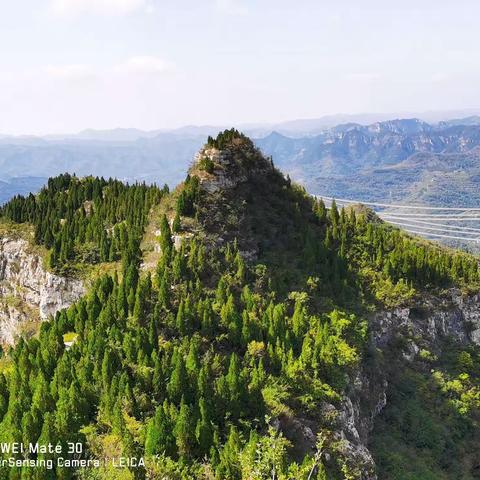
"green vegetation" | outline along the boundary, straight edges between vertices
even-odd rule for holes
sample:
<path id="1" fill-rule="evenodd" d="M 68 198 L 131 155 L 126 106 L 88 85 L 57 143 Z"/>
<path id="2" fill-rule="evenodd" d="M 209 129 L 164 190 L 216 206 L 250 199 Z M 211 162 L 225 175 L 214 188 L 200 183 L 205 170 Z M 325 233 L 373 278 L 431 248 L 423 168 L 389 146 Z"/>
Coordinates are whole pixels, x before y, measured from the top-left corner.
<path id="1" fill-rule="evenodd" d="M 478 347 L 465 350 L 454 344 L 450 343 L 444 346 L 444 353 L 439 359 L 425 353 L 421 356 L 421 361 L 399 367 L 398 360 L 393 360 L 389 377 L 391 382 L 386 408 L 377 421 L 371 446 L 377 462 L 379 477 L 386 480 L 401 480 L 420 479 L 431 480 L 456 479 L 473 480 L 479 478 L 478 469 L 478 450 L 480 443 L 479 421 L 480 417 L 479 369 L 480 361 L 480 351 Z"/>
<path id="2" fill-rule="evenodd" d="M 64 334 L 63 337 L 64 342 L 72 342 L 76 340 L 77 336 L 78 335 L 74 332 L 68 332 Z"/>
<path id="3" fill-rule="evenodd" d="M 196 241 L 178 251 L 172 249 L 168 224 L 165 220 L 162 224 L 162 259 L 153 277 L 139 275 L 138 262 L 125 265 L 121 280 L 106 276 L 98 280 L 88 296 L 41 327 L 39 337 L 26 342 L 20 341 L 12 354 L 13 370 L 3 382 L 0 434 L 5 441 L 34 441 L 39 434 L 45 440 L 63 443 L 87 440 L 81 427 L 94 423 L 97 435 L 117 436 L 125 454 L 145 449 L 146 456 L 162 454 L 184 466 L 186 478 L 205 468 L 200 459 L 207 455 L 209 466 L 219 478 L 242 478 L 237 456 L 242 452 L 246 468 L 250 465 L 257 445 L 263 445 L 267 456 L 269 441 L 282 442 L 275 437 L 265 437 L 267 407 L 261 390 L 283 385 L 285 404 L 314 410 L 315 399 L 337 398 L 332 388 L 341 389 L 345 386 L 345 372 L 357 365 L 366 325 L 354 317 L 339 311 L 319 316 L 313 315 L 301 298 L 293 302 L 277 302 L 269 292 L 253 292 L 244 278 L 251 275 L 236 249 L 229 246 L 223 254 L 210 254 Z M 288 463 L 285 439 L 277 457 L 271 460 L 280 473 L 294 467 Z M 71 348 L 65 351 L 64 340 L 73 333 L 79 336 Z M 69 470 L 57 470 L 59 478 L 69 478 Z M 139 421 L 141 428 L 131 432 L 129 424 Z M 159 467 L 153 460 L 148 469 L 167 468 L 166 463 Z M 212 275 L 219 275 L 215 284 L 211 284 Z"/>
<path id="4" fill-rule="evenodd" d="M 177 216 L 183 215 L 190 216 L 194 214 L 195 203 L 198 199 L 199 193 L 199 182 L 197 177 L 188 175 L 185 181 L 182 189 L 177 199 L 176 212 Z"/>
<path id="5" fill-rule="evenodd" d="M 236 147 L 247 144 L 245 145 L 253 146 L 252 141 L 246 136 L 234 128 L 219 133 L 216 138 L 209 136 L 207 140 L 207 146 L 216 148 L 222 150 L 236 146 Z"/>
<path id="6" fill-rule="evenodd" d="M 198 168 L 205 171 L 210 174 L 213 173 L 215 166 L 214 162 L 209 158 L 207 157 L 202 157 L 199 162 L 198 164 Z"/>
<path id="7" fill-rule="evenodd" d="M 303 289 L 308 285 L 309 293 L 328 303 L 334 298 L 334 304 L 356 308 L 367 303 L 393 306 L 404 303 L 413 298 L 417 290 L 447 288 L 455 284 L 467 288 L 477 288 L 480 280 L 478 262 L 474 256 L 441 247 L 435 244 L 412 237 L 397 229 L 381 222 L 370 222 L 368 213 L 357 213 L 354 209 L 339 210 L 334 202 L 330 209 L 326 208 L 322 200 L 314 200 L 300 187 L 293 185 L 264 158 L 260 158 L 248 147 L 242 148 L 243 156 L 236 151 L 234 156 L 239 169 L 245 164 L 258 166 L 260 173 L 236 188 L 217 195 L 191 195 L 196 217 L 202 228 L 214 239 L 219 236 L 232 242 L 237 241 L 243 251 L 255 251 L 258 255 L 257 268 L 264 268 L 274 290 L 286 296 L 290 290 Z"/>
<path id="8" fill-rule="evenodd" d="M 90 264 L 119 260 L 124 250 L 134 250 L 141 239 L 149 210 L 153 204 L 159 201 L 165 190 L 138 184 L 130 186 L 116 180 L 89 177 L 84 179 L 65 174 L 48 181 L 48 185 L 36 196 L 31 194 L 27 197 L 17 196 L 0 209 L 2 217 L 20 224 L 27 222 L 34 225 L 34 234 L 35 242 L 50 249 L 50 267 L 59 272 L 71 272 L 76 264 Z"/>
<path id="9" fill-rule="evenodd" d="M 365 216 L 337 209 L 335 204 L 328 210 L 276 171 L 268 160 L 262 159 L 247 138 L 232 129 L 207 142 L 210 147 L 233 149 L 237 165 L 245 158 L 251 172 L 262 171 L 230 191 L 206 194 L 193 172 L 175 194 L 172 229 L 165 214 L 160 219 L 160 259 L 154 270 L 142 270 L 140 243 L 151 207 L 167 192 L 143 185 L 123 186 L 119 181 L 63 176 L 51 180 L 38 197 L 16 198 L 1 210 L 10 221 L 34 223 L 36 241 L 50 248 L 53 268 L 68 271 L 74 262 L 120 261 L 119 271 L 99 276 L 86 296 L 42 325 L 38 337 L 22 340 L 8 353 L 9 365 L 0 372 L 0 437 L 4 442 L 85 443 L 84 457 L 145 456 L 146 466 L 113 472 L 109 466 L 77 472 L 80 479 L 141 478 L 258 480 L 263 479 L 353 480 L 359 478 L 359 469 L 345 453 L 335 436 L 337 408 L 361 364 L 377 362 L 369 350 L 366 316 L 374 305 L 391 306 L 410 301 L 424 287 L 475 286 L 480 278 L 475 258 L 420 242 L 388 226 L 370 223 Z M 478 408 L 478 390 L 464 373 L 474 376 L 477 357 L 468 352 L 457 357 L 465 372 L 447 372 L 440 362 L 430 384 L 456 413 L 452 417 L 456 428 Z M 0 479 L 75 478 L 75 470 L 58 467 L 54 470 L 0 469 Z M 315 426 L 316 445 L 298 446 L 287 422 L 300 417 Z M 189 224 L 198 233 L 175 250 L 171 233 L 179 233 Z M 382 471 L 398 467 L 380 448 L 376 448 Z M 412 401 L 422 409 L 424 389 Z M 421 355 L 425 362 L 437 361 L 426 351 Z M 397 402 L 400 420 L 405 415 L 400 398 Z M 432 426 L 436 440 L 445 438 Z M 330 414 L 319 407 L 331 404 Z M 75 340 L 68 350 L 65 342 Z"/>

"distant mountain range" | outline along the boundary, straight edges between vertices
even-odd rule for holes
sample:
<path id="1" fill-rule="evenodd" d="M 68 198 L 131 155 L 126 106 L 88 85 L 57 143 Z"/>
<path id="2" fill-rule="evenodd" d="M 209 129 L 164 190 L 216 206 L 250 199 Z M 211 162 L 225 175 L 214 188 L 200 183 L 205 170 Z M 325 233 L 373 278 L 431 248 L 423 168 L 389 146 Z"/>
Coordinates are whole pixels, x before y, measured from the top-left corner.
<path id="1" fill-rule="evenodd" d="M 35 192 L 41 188 L 46 182 L 48 178 L 41 177 L 24 176 L 20 177 L 17 177 L 5 180 L 0 180 L 0 206 L 14 196 L 19 194 L 26 195 L 31 192 Z"/>
<path id="2" fill-rule="evenodd" d="M 0 140 L 0 180 L 9 185 L 9 188 L 0 186 L 0 202 L 5 201 L 12 194 L 25 192 L 24 184 L 30 182 L 32 192 L 39 188 L 37 177 L 47 178 L 63 172 L 75 173 L 80 176 L 93 175 L 108 177 L 116 177 L 122 180 L 131 182 L 136 181 L 175 184 L 181 179 L 193 158 L 194 154 L 207 138 L 203 135 L 195 136 L 176 136 L 169 134 L 160 134 L 153 138 L 144 138 L 133 141 L 113 141 L 78 139 L 55 140 L 40 138 L 5 139 Z M 15 185 L 19 187 L 15 192 Z"/>
<path id="3" fill-rule="evenodd" d="M 320 128 L 339 117 L 287 122 L 279 125 L 279 131 L 272 131 L 264 126 L 252 125 L 246 127 L 247 134 L 257 133 L 255 142 L 265 154 L 272 156 L 275 163 L 296 180 L 302 182 L 312 193 L 365 200 L 413 201 L 423 204 L 438 204 L 446 206 L 478 206 L 480 201 L 480 116 L 475 115 L 430 123 L 415 118 L 409 119 L 378 121 L 365 125 L 360 122 L 372 116 L 349 116 L 360 121 Z M 80 175 L 93 174 L 106 177 L 116 177 L 124 180 L 176 184 L 182 179 L 196 152 L 209 135 L 215 134 L 221 126 L 188 126 L 176 130 L 147 132 L 133 129 L 119 129 L 107 131 L 87 130 L 76 135 L 37 137 L 0 137 L 0 202 L 4 202 L 14 194 L 37 190 L 46 178 L 66 171 Z"/>
<path id="4" fill-rule="evenodd" d="M 419 204 L 450 206 L 478 206 L 480 201 L 480 124 L 478 116 L 476 125 L 471 117 L 465 126 L 459 120 L 433 125 L 414 119 L 409 119 L 379 122 L 366 126 L 355 124 L 340 125 L 313 137 L 294 139 L 275 133 L 256 141 L 259 147 L 274 158 L 276 163 L 293 177 L 305 184 L 310 192 L 332 196 L 367 200 L 396 201 L 414 201 Z"/>
<path id="5" fill-rule="evenodd" d="M 480 121 L 480 109 L 472 109 L 458 110 L 391 113 L 339 114 L 322 116 L 317 118 L 297 119 L 274 123 L 256 123 L 205 125 L 188 125 L 177 128 L 169 129 L 144 130 L 133 128 L 118 128 L 102 130 L 94 129 L 86 129 L 80 132 L 71 134 L 57 134 L 41 136 L 27 135 L 16 136 L 0 134 L 0 143 L 22 143 L 33 144 L 45 141 L 54 141 L 58 142 L 73 141 L 131 142 L 141 139 L 149 139 L 159 136 L 168 135 L 172 138 L 179 138 L 215 135 L 220 131 L 233 126 L 249 136 L 257 138 L 266 136 L 275 131 L 285 136 L 294 137 L 314 136 L 338 125 L 357 124 L 366 126 L 376 123 L 405 118 L 416 118 L 431 124 L 468 125 L 478 125 Z"/>

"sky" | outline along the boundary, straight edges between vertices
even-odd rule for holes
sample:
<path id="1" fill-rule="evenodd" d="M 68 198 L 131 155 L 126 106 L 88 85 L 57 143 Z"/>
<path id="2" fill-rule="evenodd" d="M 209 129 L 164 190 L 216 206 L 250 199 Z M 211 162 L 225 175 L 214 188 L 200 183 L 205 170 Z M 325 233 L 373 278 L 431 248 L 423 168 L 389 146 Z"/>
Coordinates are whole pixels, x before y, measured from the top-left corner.
<path id="1" fill-rule="evenodd" d="M 379 0 L 125 0 L 17 0 L 2 2 L 0 18 L 0 134 L 36 134 L 76 132 L 86 128 L 134 127 L 149 130 L 191 125 L 216 125 L 273 122 L 341 113 L 398 112 L 474 108 L 480 107 L 480 63 L 478 59 L 480 2 L 473 0 L 444 1 L 422 0 L 395 2 Z"/>

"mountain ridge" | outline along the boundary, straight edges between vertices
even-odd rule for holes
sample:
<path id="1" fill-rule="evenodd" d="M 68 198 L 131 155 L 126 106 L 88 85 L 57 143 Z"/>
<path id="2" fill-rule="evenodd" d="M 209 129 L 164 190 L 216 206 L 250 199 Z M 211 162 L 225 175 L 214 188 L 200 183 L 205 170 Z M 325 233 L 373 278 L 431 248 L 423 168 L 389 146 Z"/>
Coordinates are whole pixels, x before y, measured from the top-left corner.
<path id="1" fill-rule="evenodd" d="M 289 137 L 276 130 L 264 137 L 255 139 L 255 144 L 267 155 L 273 156 L 277 165 L 295 180 L 303 184 L 311 193 L 333 197 L 388 203 L 407 203 L 413 201 L 418 205 L 476 207 L 480 200 L 477 194 L 480 175 L 477 151 L 480 144 L 480 128 L 471 118 L 464 121 L 469 125 L 459 125 L 456 120 L 451 123 L 428 124 L 419 119 L 411 118 L 377 122 L 369 125 L 349 124 L 338 125 L 313 136 L 298 138 Z M 176 185 L 187 170 L 204 137 L 188 127 L 187 132 L 161 133 L 151 138 L 143 138 L 128 142 L 89 140 L 42 141 L 37 144 L 32 139 L 22 140 L 23 145 L 10 145 L 6 139 L 0 146 L 0 179 L 9 183 L 0 187 L 5 192 L 0 198 L 0 202 L 15 194 L 38 190 L 38 182 L 28 179 L 13 181 L 19 185 L 10 187 L 10 179 L 30 170 L 32 176 L 46 177 L 67 171 L 81 175 L 91 174 L 116 177 L 126 181 L 165 182 L 171 186 Z M 213 127 L 206 127 L 205 132 L 210 132 Z"/>
<path id="2" fill-rule="evenodd" d="M 478 461 L 464 453 L 477 450 L 480 440 L 475 433 L 480 383 L 479 310 L 480 269 L 476 258 L 411 236 L 375 219 L 366 208 L 338 209 L 334 201 L 329 209 L 280 172 L 244 134 L 229 129 L 206 141 L 184 181 L 174 191 L 91 177 L 81 178 L 66 174 L 50 180 L 39 196 L 17 197 L 1 209 L 2 218 L 21 228 L 33 224 L 33 241 L 48 250 L 49 267 L 66 275 L 94 267 L 99 274 L 91 280 L 87 295 L 41 324 L 38 335 L 22 337 L 0 364 L 0 433 L 6 441 L 77 442 L 85 447 L 81 458 L 106 459 L 98 469 L 86 468 L 81 473 L 107 479 L 118 475 L 110 460 L 119 455 L 145 459 L 141 466 L 131 465 L 120 473 L 128 480 L 154 478 L 245 480 L 269 478 L 273 470 L 278 479 L 312 480 L 403 480 L 430 472 L 441 479 L 473 478 Z M 396 397 L 404 395 L 406 379 L 416 375 L 407 410 Z M 74 473 L 57 464 L 50 476 L 70 478 Z M 425 443 L 424 430 L 433 435 L 434 441 Z M 392 456 L 387 444 L 401 453 Z M 420 428 L 414 423 L 417 418 L 427 426 Z M 57 462 L 55 453 L 44 457 Z"/>

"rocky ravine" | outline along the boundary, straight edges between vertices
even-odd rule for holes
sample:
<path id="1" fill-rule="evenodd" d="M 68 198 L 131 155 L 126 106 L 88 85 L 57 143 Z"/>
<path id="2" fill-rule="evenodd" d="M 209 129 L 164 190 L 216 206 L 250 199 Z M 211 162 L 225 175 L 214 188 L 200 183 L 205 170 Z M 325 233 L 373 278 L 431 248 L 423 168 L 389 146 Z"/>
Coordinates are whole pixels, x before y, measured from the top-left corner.
<path id="1" fill-rule="evenodd" d="M 373 318 L 371 324 L 371 346 L 381 350 L 388 349 L 391 341 L 400 336 L 407 340 L 407 347 L 404 352 L 404 360 L 414 361 L 421 348 L 425 348 L 435 353 L 441 353 L 441 339 L 449 336 L 464 344 L 473 343 L 480 345 L 480 294 L 464 296 L 457 290 L 452 290 L 442 298 L 433 296 L 422 299 L 422 307 L 401 308 L 377 313 Z M 356 465 L 360 480 L 377 480 L 374 460 L 368 448 L 369 435 L 373 427 L 375 418 L 387 404 L 387 381 L 381 372 L 372 373 L 360 370 L 353 380 L 350 390 L 337 408 L 327 404 L 324 408 L 336 410 L 337 423 L 335 430 L 335 438 L 340 441 L 343 453 L 351 465 Z"/>
<path id="2" fill-rule="evenodd" d="M 40 256 L 30 251 L 28 242 L 23 238 L 0 238 L 0 343 L 14 344 L 15 339 L 22 331 L 29 330 L 34 322 L 43 321 L 61 309 L 69 306 L 84 294 L 85 290 L 81 281 L 74 279 L 58 276 L 45 270 Z"/>

